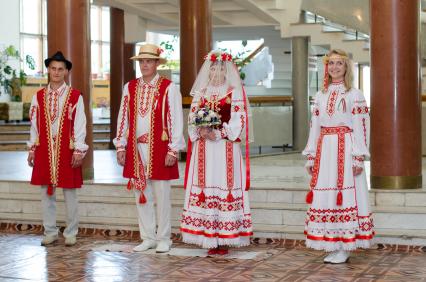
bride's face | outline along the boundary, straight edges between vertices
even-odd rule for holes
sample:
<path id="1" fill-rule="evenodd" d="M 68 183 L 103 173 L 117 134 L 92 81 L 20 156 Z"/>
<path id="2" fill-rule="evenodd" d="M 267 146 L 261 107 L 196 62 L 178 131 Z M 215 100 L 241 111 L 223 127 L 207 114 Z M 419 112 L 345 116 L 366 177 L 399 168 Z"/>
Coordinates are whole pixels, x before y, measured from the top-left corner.
<path id="1" fill-rule="evenodd" d="M 209 75 L 210 84 L 215 85 L 223 85 L 226 79 L 226 71 L 225 66 L 223 63 L 219 62 L 215 62 L 210 66 L 210 70 Z"/>

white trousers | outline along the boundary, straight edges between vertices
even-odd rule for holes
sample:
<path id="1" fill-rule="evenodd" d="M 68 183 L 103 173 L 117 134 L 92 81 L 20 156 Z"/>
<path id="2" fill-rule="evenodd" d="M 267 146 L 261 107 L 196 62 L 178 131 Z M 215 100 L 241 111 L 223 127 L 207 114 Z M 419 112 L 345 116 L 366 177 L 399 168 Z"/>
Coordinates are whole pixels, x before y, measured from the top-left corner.
<path id="1" fill-rule="evenodd" d="M 59 231 L 56 225 L 56 194 L 59 189 L 54 188 L 54 193 L 51 197 L 47 193 L 47 186 L 42 186 L 41 188 L 42 210 L 44 231 L 44 235 L 49 236 L 57 236 Z M 69 237 L 76 236 L 78 232 L 78 224 L 79 220 L 78 213 L 78 206 L 77 189 L 60 189 L 63 191 L 65 203 L 66 211 L 66 227 L 63 233 L 64 237 Z"/>
<path id="2" fill-rule="evenodd" d="M 134 190 L 138 214 L 138 218 L 140 234 L 141 239 L 144 240 L 161 241 L 166 242 L 171 246 L 171 207 L 170 192 L 171 190 L 170 181 L 153 180 L 148 180 L 144 192 L 147 202 L 144 204 L 140 204 L 139 201 L 140 191 Z M 154 209 L 154 201 L 156 204 L 156 209 Z M 158 219 L 158 227 L 156 228 L 157 223 L 156 218 Z"/>

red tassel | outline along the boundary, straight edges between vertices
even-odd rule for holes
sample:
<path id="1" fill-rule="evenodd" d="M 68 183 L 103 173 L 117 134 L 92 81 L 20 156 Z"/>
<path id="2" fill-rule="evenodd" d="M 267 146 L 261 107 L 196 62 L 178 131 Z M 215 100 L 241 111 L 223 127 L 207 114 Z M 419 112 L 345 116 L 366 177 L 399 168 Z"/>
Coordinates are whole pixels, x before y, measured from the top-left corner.
<path id="1" fill-rule="evenodd" d="M 337 206 L 341 206 L 343 201 L 343 198 L 342 191 L 339 191 L 337 195 L 337 198 L 336 202 Z"/>
<path id="2" fill-rule="evenodd" d="M 311 190 L 307 193 L 306 198 L 306 203 L 308 204 L 312 204 L 313 200 L 313 191 Z"/>
<path id="3" fill-rule="evenodd" d="M 127 190 L 131 190 L 132 188 L 132 183 L 130 179 L 127 184 Z"/>
<path id="4" fill-rule="evenodd" d="M 139 199 L 139 203 L 141 204 L 145 204 L 147 201 L 145 196 L 143 192 L 141 191 Z"/>
<path id="5" fill-rule="evenodd" d="M 205 200 L 205 196 L 204 191 L 201 191 L 201 192 L 198 196 L 199 201 L 201 202 L 205 202 L 206 198 Z"/>
<path id="6" fill-rule="evenodd" d="M 49 184 L 47 188 L 47 195 L 52 196 L 54 193 L 53 185 L 51 184 Z"/>
<path id="7" fill-rule="evenodd" d="M 230 190 L 227 196 L 227 202 L 233 202 L 235 200 Z"/>

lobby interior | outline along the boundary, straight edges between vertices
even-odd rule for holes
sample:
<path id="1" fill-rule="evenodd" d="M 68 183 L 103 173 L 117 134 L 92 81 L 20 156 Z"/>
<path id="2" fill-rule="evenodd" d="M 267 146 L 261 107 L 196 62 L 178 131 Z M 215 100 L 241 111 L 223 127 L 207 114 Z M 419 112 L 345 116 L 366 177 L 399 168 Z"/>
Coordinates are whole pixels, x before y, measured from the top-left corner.
<path id="1" fill-rule="evenodd" d="M 303 281 L 426 281 L 426 182 L 421 178 L 426 168 L 426 21 L 426 1 L 410 0 L 85 0 L 14 0 L 0 2 L 0 9 L 8 12 L 0 21 L 0 50 L 13 45 L 23 58 L 30 54 L 36 67 L 32 69 L 24 62 L 12 58 L 10 65 L 27 73 L 27 81 L 18 92 L 0 90 L 0 246 L 6 255 L 0 257 L 0 280 L 71 281 Z M 172 209 L 173 253 L 166 255 L 133 253 L 130 248 L 138 244 L 138 223 L 133 195 L 128 192 L 112 146 L 123 84 L 141 73 L 129 59 L 145 41 L 161 45 L 170 62 L 159 71 L 179 85 L 183 98 L 183 108 L 186 116 L 191 99 L 189 92 L 205 54 L 213 48 L 225 48 L 244 62 L 245 86 L 253 111 L 254 142 L 250 144 L 252 187 L 249 192 L 254 229 L 252 243 L 249 247 L 233 250 L 227 257 L 208 257 L 202 250 L 181 243 L 179 229 L 184 196 L 183 182 L 184 152 L 179 165 L 181 179 L 172 182 Z M 377 242 L 371 250 L 356 251 L 347 265 L 327 265 L 322 262 L 323 253 L 305 248 L 303 232 L 307 206 L 304 199 L 311 180 L 304 167 L 305 160 L 301 154 L 307 140 L 311 98 L 321 87 L 323 70 L 322 56 L 334 47 L 347 50 L 354 62 L 354 86 L 364 92 L 370 107 L 372 123 L 370 143 L 371 158 L 365 162 Z M 85 182 L 79 193 L 80 226 L 77 246 L 70 248 L 64 246 L 63 239 L 48 248 L 40 246 L 42 233 L 40 190 L 29 184 L 32 169 L 27 166 L 26 142 L 29 137 L 28 105 L 36 90 L 48 84 L 42 61 L 57 50 L 61 50 L 74 64 L 68 83 L 83 92 L 86 109 L 89 151 L 83 166 Z M 58 193 L 58 226 L 65 226 L 65 211 L 62 193 Z"/>

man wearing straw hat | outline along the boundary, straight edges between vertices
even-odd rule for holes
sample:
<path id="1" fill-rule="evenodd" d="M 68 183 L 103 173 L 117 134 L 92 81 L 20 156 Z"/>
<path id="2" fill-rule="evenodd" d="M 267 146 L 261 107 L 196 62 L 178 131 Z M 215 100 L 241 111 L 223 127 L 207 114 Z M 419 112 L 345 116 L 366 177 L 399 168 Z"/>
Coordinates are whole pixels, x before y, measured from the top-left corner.
<path id="1" fill-rule="evenodd" d="M 126 189 L 133 190 L 136 198 L 140 235 L 143 242 L 134 248 L 134 251 L 144 251 L 155 248 L 157 252 L 169 252 L 171 244 L 171 219 L 170 180 L 179 178 L 177 159 L 178 151 L 184 149 L 185 143 L 183 136 L 183 127 L 182 100 L 178 87 L 165 77 L 160 76 L 157 72 L 157 68 L 160 64 L 164 64 L 166 60 L 160 56 L 162 51 L 158 46 L 151 44 L 141 45 L 139 55 L 129 58 L 138 61 L 142 77 L 130 81 L 124 85 L 117 125 L 117 137 L 113 140 L 117 150 L 117 162 L 124 167 L 123 176 L 129 179 Z M 156 230 L 156 215 L 158 220 L 158 227 Z M 156 202 L 156 212 L 154 208 L 154 198 Z"/>

